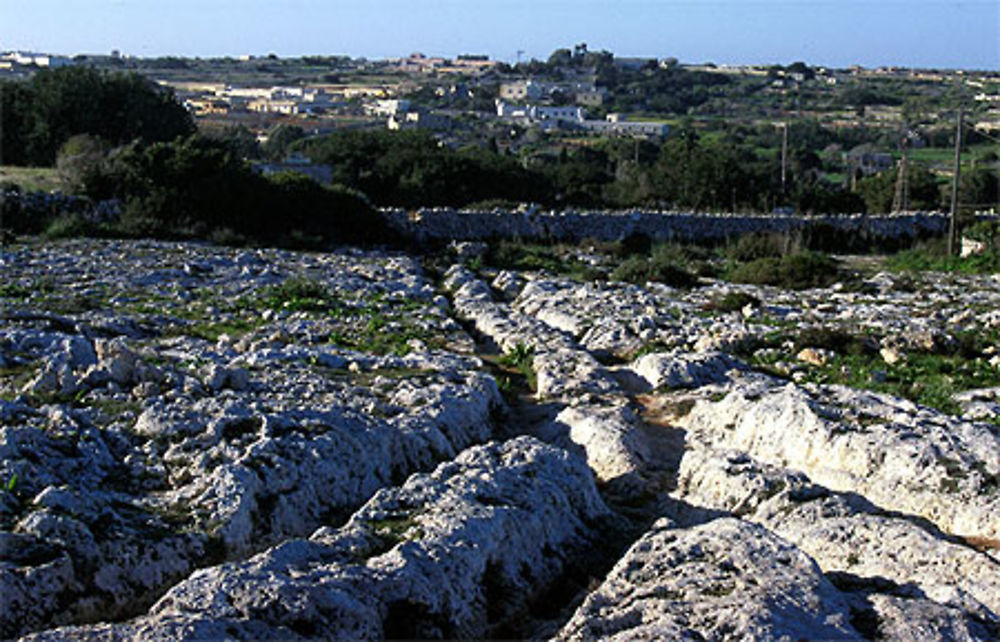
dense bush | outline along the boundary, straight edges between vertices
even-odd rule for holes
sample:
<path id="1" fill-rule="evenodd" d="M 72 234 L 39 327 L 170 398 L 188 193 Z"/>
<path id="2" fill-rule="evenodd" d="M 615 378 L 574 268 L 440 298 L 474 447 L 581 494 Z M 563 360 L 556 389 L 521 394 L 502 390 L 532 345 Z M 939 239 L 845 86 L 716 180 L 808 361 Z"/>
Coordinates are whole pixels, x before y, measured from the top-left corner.
<path id="1" fill-rule="evenodd" d="M 740 311 L 748 305 L 758 307 L 761 303 L 760 299 L 750 294 L 742 292 L 727 292 L 726 294 L 713 298 L 704 307 L 709 310 L 727 312 Z"/>
<path id="2" fill-rule="evenodd" d="M 777 233 L 748 233 L 740 236 L 735 243 L 726 249 L 726 257 L 734 261 L 746 262 L 764 258 L 781 257 L 787 252 L 790 241 L 788 236 Z"/>
<path id="3" fill-rule="evenodd" d="M 526 170 L 513 158 L 479 149 L 453 150 L 441 144 L 427 132 L 417 131 L 394 132 L 378 130 L 374 131 L 342 131 L 323 137 L 299 141 L 290 148 L 303 152 L 315 162 L 331 165 L 334 170 L 333 181 L 365 193 L 373 202 L 382 205 L 412 207 L 430 205 L 462 206 L 491 199 L 503 199 L 513 201 L 544 201 L 549 191 L 544 179 L 540 174 Z"/>
<path id="4" fill-rule="evenodd" d="M 359 194 L 341 186 L 322 186 L 302 174 L 286 173 L 267 178 L 257 175 L 222 141 L 193 136 L 147 146 L 136 143 L 114 150 L 99 160 L 89 159 L 90 169 L 82 174 L 81 190 L 95 200 L 114 199 L 121 203 L 120 219 L 94 224 L 87 200 L 39 195 L 4 206 L 4 225 L 17 233 L 40 233 L 50 226 L 49 235 L 62 236 L 78 233 L 179 238 L 200 238 L 231 239 L 240 244 L 250 241 L 289 246 L 322 248 L 335 243 L 383 243 L 391 241 L 386 224 Z"/>
<path id="5" fill-rule="evenodd" d="M 49 70 L 41 70 L 26 81 L 0 81 L 0 142 L 5 164 L 18 165 L 50 166 L 55 162 L 57 149 L 71 137 L 78 134 L 90 134 L 115 146 L 137 139 L 148 142 L 173 140 L 177 136 L 193 133 L 194 126 L 189 114 L 170 92 L 158 86 L 150 80 L 135 73 L 105 73 L 86 67 L 73 66 Z"/>
<path id="6" fill-rule="evenodd" d="M 798 351 L 807 348 L 815 348 L 828 350 L 842 354 L 857 355 L 871 355 L 878 352 L 878 343 L 874 338 L 850 332 L 844 329 L 818 326 L 803 328 L 794 339 L 794 350 Z"/>
<path id="7" fill-rule="evenodd" d="M 676 248 L 669 246 L 658 246 L 649 257 L 634 255 L 627 258 L 611 273 L 611 280 L 624 281 L 639 284 L 643 284 L 647 282 L 656 282 L 675 287 L 692 287 L 697 284 L 698 278 L 684 267 L 678 256 Z"/>
<path id="8" fill-rule="evenodd" d="M 728 281 L 761 285 L 770 285 L 790 289 L 801 289 L 829 286 L 839 279 L 836 262 L 830 256 L 809 252 L 801 252 L 787 255 L 779 258 L 775 257 L 763 258 L 744 263 L 732 263 L 727 270 L 725 276 Z"/>

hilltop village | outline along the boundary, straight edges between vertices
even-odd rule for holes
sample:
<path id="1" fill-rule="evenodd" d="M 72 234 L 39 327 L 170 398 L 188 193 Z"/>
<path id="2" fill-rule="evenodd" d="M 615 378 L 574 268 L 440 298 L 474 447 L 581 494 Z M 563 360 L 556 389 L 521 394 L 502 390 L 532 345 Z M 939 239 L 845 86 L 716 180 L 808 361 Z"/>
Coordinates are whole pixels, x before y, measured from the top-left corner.
<path id="1" fill-rule="evenodd" d="M 514 158 L 525 167 L 571 165 L 564 173 L 590 173 L 596 188 L 559 187 L 566 201 L 577 204 L 623 206 L 674 201 L 642 185 L 644 172 L 668 137 L 691 137 L 750 155 L 739 163 L 772 163 L 764 175 L 776 185 L 748 196 L 719 196 L 695 206 L 763 211 L 782 206 L 800 210 L 877 211 L 936 208 L 927 195 L 929 182 L 942 186 L 953 171 L 950 149 L 956 107 L 966 110 L 970 170 L 996 168 L 995 138 L 1000 129 L 1000 72 L 856 67 L 835 70 L 799 62 L 783 65 L 682 64 L 673 58 L 627 58 L 605 51 L 590 51 L 584 43 L 554 51 L 546 61 L 503 62 L 472 54 L 448 58 L 418 54 L 399 59 L 370 60 L 340 56 L 285 58 L 269 55 L 214 59 L 182 58 L 136 58 L 121 54 L 64 56 L 13 52 L 0 56 L 0 78 L 24 78 L 39 70 L 73 66 L 138 73 L 171 90 L 193 116 L 200 132 L 236 139 L 244 156 L 261 164 L 264 172 L 292 169 L 326 182 L 337 179 L 327 169 L 307 166 L 327 161 L 295 141 L 351 130 L 420 130 L 451 149 L 479 148 Z M 901 161 L 907 164 L 914 205 L 894 197 L 894 185 L 865 188 L 859 180 L 895 173 Z M 610 193 L 607 183 L 629 178 L 629 198 Z M 828 192 L 863 193 L 863 201 L 830 198 Z M 987 209 L 996 203 L 977 193 L 971 200 Z M 710 147 L 705 153 L 716 158 L 724 155 Z"/>

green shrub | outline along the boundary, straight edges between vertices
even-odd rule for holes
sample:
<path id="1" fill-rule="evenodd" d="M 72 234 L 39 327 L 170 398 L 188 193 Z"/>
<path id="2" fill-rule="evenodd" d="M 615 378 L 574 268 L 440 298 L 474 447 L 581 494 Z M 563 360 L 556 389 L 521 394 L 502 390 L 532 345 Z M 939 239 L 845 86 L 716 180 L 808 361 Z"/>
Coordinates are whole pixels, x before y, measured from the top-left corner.
<path id="1" fill-rule="evenodd" d="M 749 233 L 739 237 L 735 243 L 726 249 L 726 257 L 733 261 L 746 262 L 764 258 L 779 258 L 785 254 L 788 241 L 787 236 L 776 233 Z"/>
<path id="2" fill-rule="evenodd" d="M 228 227 L 214 229 L 209 235 L 209 239 L 214 245 L 233 247 L 239 248 L 246 247 L 250 244 L 250 240 L 247 236 L 236 231 Z"/>
<path id="3" fill-rule="evenodd" d="M 44 236 L 50 239 L 61 239 L 93 235 L 97 230 L 96 226 L 88 222 L 80 216 L 72 213 L 64 213 L 52 220 L 46 227 L 43 233 Z"/>
<path id="4" fill-rule="evenodd" d="M 330 293 L 325 286 L 318 282 L 307 278 L 290 278 L 278 285 L 268 288 L 265 292 L 263 298 L 264 305 L 272 309 L 285 309 L 293 311 L 307 311 L 328 312 L 338 309 L 339 303 L 335 296 Z"/>
<path id="5" fill-rule="evenodd" d="M 727 292 L 725 295 L 713 298 L 705 307 L 710 310 L 729 312 L 741 310 L 748 305 L 759 306 L 761 302 L 757 297 L 743 292 Z"/>
<path id="6" fill-rule="evenodd" d="M 996 251 L 1000 251 L 1000 221 L 981 221 L 974 224 L 963 230 L 962 235 L 971 239 L 985 243 L 988 250 Z"/>
<path id="7" fill-rule="evenodd" d="M 947 253 L 947 240 L 942 238 L 919 243 L 911 249 L 902 251 L 887 258 L 885 265 L 886 269 L 896 272 L 921 272 L 925 271 L 956 272 L 974 274 L 991 273 L 1000 271 L 1000 248 L 990 249 L 981 254 L 964 257 L 950 257 Z M 976 233 L 988 234 L 988 228 L 979 228 Z"/>
<path id="8" fill-rule="evenodd" d="M 649 254 L 652 249 L 652 241 L 648 235 L 640 233 L 633 232 L 621 240 L 615 247 L 616 254 L 621 257 L 626 257 L 639 254 Z"/>
<path id="9" fill-rule="evenodd" d="M 625 259 L 611 274 L 612 280 L 643 284 L 650 281 L 657 282 L 674 287 L 692 287 L 698 283 L 697 277 L 679 264 L 675 248 L 671 246 L 661 246 L 656 249 L 651 257 L 631 256 Z"/>
<path id="10" fill-rule="evenodd" d="M 775 286 L 790 289 L 803 289 L 817 287 L 826 287 L 837 281 L 840 277 L 835 260 L 826 255 L 809 252 L 803 252 L 776 258 L 772 257 L 759 259 L 745 263 L 730 264 L 725 275 L 726 279 L 733 282 Z"/>

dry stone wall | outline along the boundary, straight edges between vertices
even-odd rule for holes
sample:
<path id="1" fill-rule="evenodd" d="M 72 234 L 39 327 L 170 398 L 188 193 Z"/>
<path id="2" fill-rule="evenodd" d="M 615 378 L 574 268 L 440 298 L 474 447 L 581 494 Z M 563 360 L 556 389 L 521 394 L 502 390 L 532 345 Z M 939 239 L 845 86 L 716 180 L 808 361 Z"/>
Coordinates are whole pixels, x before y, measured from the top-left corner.
<path id="1" fill-rule="evenodd" d="M 390 226 L 407 237 L 422 242 L 445 240 L 480 240 L 498 238 L 544 239 L 569 241 L 587 239 L 606 241 L 619 240 L 633 234 L 643 234 L 657 240 L 698 241 L 728 238 L 755 232 L 786 232 L 824 226 L 874 239 L 913 238 L 944 233 L 948 226 L 948 214 L 940 212 L 918 212 L 902 214 L 872 215 L 857 214 L 815 216 L 674 212 L 633 210 L 629 211 L 510 211 L 504 210 L 468 211 L 445 208 L 422 208 L 417 210 L 385 209 L 381 212 Z"/>

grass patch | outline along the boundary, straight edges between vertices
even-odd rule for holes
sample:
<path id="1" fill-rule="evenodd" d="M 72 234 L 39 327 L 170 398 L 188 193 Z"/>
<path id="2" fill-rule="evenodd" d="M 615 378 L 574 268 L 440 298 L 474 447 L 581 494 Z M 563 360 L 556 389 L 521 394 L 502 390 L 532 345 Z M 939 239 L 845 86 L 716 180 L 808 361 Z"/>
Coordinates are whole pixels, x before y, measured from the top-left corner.
<path id="1" fill-rule="evenodd" d="M 171 334 L 176 335 L 184 335 L 201 338 L 210 341 L 215 342 L 224 334 L 234 338 L 239 338 L 260 326 L 259 322 L 243 319 L 234 319 L 232 320 L 212 323 L 208 322 L 195 323 L 189 326 L 176 328 Z"/>
<path id="2" fill-rule="evenodd" d="M 404 514 L 396 516 L 391 516 L 381 519 L 367 521 L 368 526 L 375 539 L 372 548 L 368 551 L 366 557 L 373 557 L 384 553 L 400 543 L 409 540 L 418 539 L 423 536 L 423 531 L 415 521 L 415 515 L 409 514 Z"/>
<path id="3" fill-rule="evenodd" d="M 877 338 L 836 328 L 808 328 L 798 332 L 783 330 L 768 334 L 757 348 L 765 348 L 752 353 L 744 351 L 739 355 L 760 370 L 776 376 L 784 376 L 773 365 L 779 361 L 796 362 L 795 354 L 804 347 L 827 349 L 837 354 L 824 365 L 800 364 L 805 381 L 823 384 L 837 384 L 893 395 L 951 414 L 961 414 L 961 409 L 953 399 L 955 394 L 972 389 L 1000 386 L 1000 370 L 990 365 L 983 350 L 997 339 L 996 333 L 964 333 L 956 338 L 955 346 L 946 354 L 910 351 L 905 360 L 889 365 L 879 356 Z"/>
<path id="4" fill-rule="evenodd" d="M 2 283 L 0 286 L 0 297 L 18 300 L 24 300 L 29 299 L 32 293 L 32 289 L 27 286 L 17 283 Z"/>
<path id="5" fill-rule="evenodd" d="M 920 243 L 913 248 L 887 257 L 885 264 L 887 270 L 895 272 L 922 272 L 926 271 L 963 273 L 968 274 L 982 274 L 1000 272 L 1000 247 L 994 247 L 981 254 L 966 257 L 948 256 L 946 239 L 936 239 Z"/>
<path id="6" fill-rule="evenodd" d="M 502 241 L 489 248 L 483 259 L 484 264 L 500 269 L 524 271 L 543 271 L 584 281 L 591 281 L 606 277 L 604 272 L 567 255 L 570 250 L 564 246 L 535 244 L 526 244 L 509 241 Z"/>
<path id="7" fill-rule="evenodd" d="M 377 316 L 357 323 L 346 325 L 340 330 L 333 332 L 327 341 L 331 344 L 340 347 L 378 355 L 394 354 L 398 356 L 404 356 L 413 350 L 410 345 L 411 340 L 419 340 L 432 349 L 444 349 L 447 345 L 447 339 L 434 332 L 425 330 L 397 319 L 389 319 L 383 316 Z"/>
<path id="8" fill-rule="evenodd" d="M 276 310 L 302 311 L 335 313 L 341 309 L 342 304 L 323 284 L 311 279 L 296 277 L 288 279 L 280 284 L 267 289 L 262 296 L 262 302 L 265 307 Z"/>
<path id="9" fill-rule="evenodd" d="M 36 191 L 47 192 L 63 188 L 62 182 L 56 169 L 48 167 L 34 167 L 0 166 L 0 183 L 10 183 L 18 185 L 24 193 Z"/>
<path id="10" fill-rule="evenodd" d="M 103 418 L 103 422 L 105 425 L 117 420 L 127 419 L 131 420 L 139 416 L 143 406 L 138 401 L 130 400 L 122 400 L 106 398 L 97 398 L 82 404 L 98 412 Z"/>

